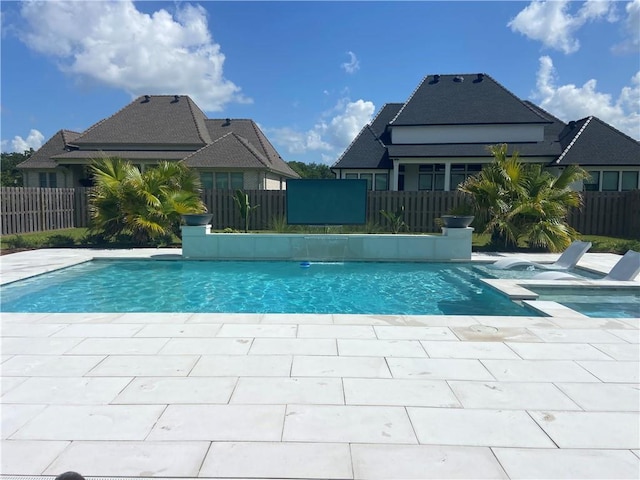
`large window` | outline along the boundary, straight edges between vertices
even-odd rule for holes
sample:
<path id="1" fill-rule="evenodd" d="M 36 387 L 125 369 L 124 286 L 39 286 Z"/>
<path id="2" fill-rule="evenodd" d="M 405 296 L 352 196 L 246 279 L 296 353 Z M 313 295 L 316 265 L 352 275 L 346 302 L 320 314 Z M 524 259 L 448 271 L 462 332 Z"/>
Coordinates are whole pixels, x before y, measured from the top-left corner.
<path id="1" fill-rule="evenodd" d="M 242 172 L 201 172 L 200 175 L 201 182 L 204 189 L 208 189 L 235 190 L 244 188 L 244 176 Z"/>
<path id="2" fill-rule="evenodd" d="M 602 174 L 602 191 L 618 191 L 618 184 L 619 172 L 615 171 L 603 171 Z"/>
<path id="3" fill-rule="evenodd" d="M 480 172 L 482 168 L 482 164 L 451 164 L 450 185 L 450 190 L 455 190 L 459 184 L 463 183 L 468 177 L 475 175 Z"/>
<path id="4" fill-rule="evenodd" d="M 372 190 L 373 174 L 369 173 L 361 173 L 360 175 L 360 179 L 363 179 L 367 181 L 367 190 Z"/>
<path id="5" fill-rule="evenodd" d="M 589 178 L 585 179 L 583 183 L 583 187 L 585 191 L 599 191 L 600 179 L 600 171 L 588 171 Z"/>
<path id="6" fill-rule="evenodd" d="M 39 186 L 42 188 L 57 188 L 57 176 L 55 172 L 50 173 L 40 172 L 39 175 Z"/>
<path id="7" fill-rule="evenodd" d="M 419 169 L 418 190 L 434 190 L 443 191 L 445 183 L 445 164 L 427 164 L 425 165 L 420 165 Z"/>
<path id="8" fill-rule="evenodd" d="M 638 182 L 639 172 L 635 171 L 622 171 L 621 191 L 627 191 L 631 190 L 638 189 Z"/>
<path id="9" fill-rule="evenodd" d="M 367 180 L 367 189 L 370 190 L 382 191 L 383 190 L 388 190 L 388 173 L 359 173 L 346 173 L 344 176 L 345 179 L 363 179 Z"/>
<path id="10" fill-rule="evenodd" d="M 380 173 L 382 174 L 375 174 L 375 190 L 378 191 L 383 191 L 388 190 L 388 174 L 384 173 Z"/>

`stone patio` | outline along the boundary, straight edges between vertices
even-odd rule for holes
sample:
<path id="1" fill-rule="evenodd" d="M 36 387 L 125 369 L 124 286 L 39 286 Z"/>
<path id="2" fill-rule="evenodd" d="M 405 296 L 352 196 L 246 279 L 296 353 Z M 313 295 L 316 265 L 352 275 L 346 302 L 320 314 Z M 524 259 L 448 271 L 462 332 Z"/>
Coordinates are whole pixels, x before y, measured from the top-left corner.
<path id="1" fill-rule="evenodd" d="M 536 478 L 640 478 L 640 319 L 600 319 L 581 317 L 404 316 L 146 313 L 55 314 L 2 313 L 1 388 L 1 471 L 4 476 L 53 475 L 72 469 L 86 476 L 323 479 Z M 39 250 L 1 257 L 2 283 L 99 256 L 142 257 L 174 255 L 176 251 L 147 249 L 130 251 Z M 606 273 L 619 257 L 607 254 L 586 254 L 580 265 Z M 535 255 L 532 260 L 549 260 L 555 256 Z"/>

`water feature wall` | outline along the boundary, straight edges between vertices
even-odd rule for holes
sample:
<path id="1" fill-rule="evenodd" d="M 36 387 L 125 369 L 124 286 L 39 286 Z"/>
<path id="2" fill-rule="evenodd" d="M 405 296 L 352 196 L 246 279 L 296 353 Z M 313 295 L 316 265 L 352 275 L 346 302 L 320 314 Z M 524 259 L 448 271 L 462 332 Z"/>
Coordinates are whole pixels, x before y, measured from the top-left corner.
<path id="1" fill-rule="evenodd" d="M 184 258 L 192 259 L 237 260 L 282 260 L 305 261 L 428 261 L 471 260 L 472 228 L 442 228 L 442 235 L 372 234 L 343 234 L 339 235 L 319 234 L 287 234 L 211 233 L 211 225 L 205 226 L 182 226 L 182 254 Z"/>

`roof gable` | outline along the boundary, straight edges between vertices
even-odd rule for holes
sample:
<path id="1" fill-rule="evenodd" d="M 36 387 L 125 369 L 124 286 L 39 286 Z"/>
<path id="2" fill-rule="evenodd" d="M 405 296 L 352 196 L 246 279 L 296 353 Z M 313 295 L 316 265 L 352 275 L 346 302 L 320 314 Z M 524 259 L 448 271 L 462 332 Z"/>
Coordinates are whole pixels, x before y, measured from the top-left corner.
<path id="1" fill-rule="evenodd" d="M 74 141 L 81 133 L 68 130 L 59 130 L 39 149 L 35 152 L 26 160 L 17 165 L 17 168 L 53 168 L 57 167 L 57 162 L 51 158 L 54 156 L 66 152 L 68 143 Z"/>
<path id="2" fill-rule="evenodd" d="M 386 147 L 378 138 L 371 125 L 366 125 L 332 167 L 337 169 L 344 168 L 377 168 L 388 169 L 392 168 L 392 164 L 389 158 Z"/>
<path id="3" fill-rule="evenodd" d="M 424 125 L 446 125 L 548 123 L 547 119 L 537 113 L 488 75 L 481 74 L 447 75 L 433 75 L 425 77 L 395 118 L 391 122 L 391 126 Z"/>
<path id="4" fill-rule="evenodd" d="M 553 165 L 560 165 L 577 164 L 581 166 L 612 165 L 627 165 L 640 166 L 640 143 L 594 116 L 590 116 L 575 122 L 570 122 L 560 134 L 561 141 L 564 148 L 563 152 Z"/>
<path id="5" fill-rule="evenodd" d="M 170 95 L 146 95 L 138 98 L 111 116 L 93 125 L 74 141 L 75 146 L 82 147 L 118 145 L 189 145 L 200 146 L 212 142 L 205 124 L 206 116 L 188 96 Z"/>
<path id="6" fill-rule="evenodd" d="M 245 139 L 233 132 L 228 133 L 217 139 L 212 143 L 185 157 L 184 161 L 186 165 L 190 167 L 227 168 L 233 167 L 242 168 L 264 168 L 270 166 L 270 162 L 254 147 Z"/>

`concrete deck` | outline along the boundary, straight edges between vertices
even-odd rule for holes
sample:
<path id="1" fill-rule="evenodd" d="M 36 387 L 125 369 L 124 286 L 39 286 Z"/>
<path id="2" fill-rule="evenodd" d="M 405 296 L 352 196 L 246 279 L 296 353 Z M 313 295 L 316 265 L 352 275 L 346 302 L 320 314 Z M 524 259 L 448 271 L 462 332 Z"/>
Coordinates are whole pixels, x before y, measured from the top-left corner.
<path id="1" fill-rule="evenodd" d="M 242 478 L 405 479 L 416 478 L 640 478 L 640 319 L 598 319 L 565 315 L 561 310 L 551 317 L 409 316 L 149 313 L 41 314 L 2 313 L 0 473 L 13 476 L 54 475 L 71 469 L 88 476 Z M 180 251 L 148 249 L 123 251 L 43 250 L 0 257 L 2 283 L 98 257 L 145 257 L 174 255 Z M 579 265 L 606 273 L 619 257 L 607 254 L 586 254 Z M 532 255 L 530 259 L 552 261 L 556 255 Z M 488 256 L 474 254 L 474 260 L 486 260 Z"/>

